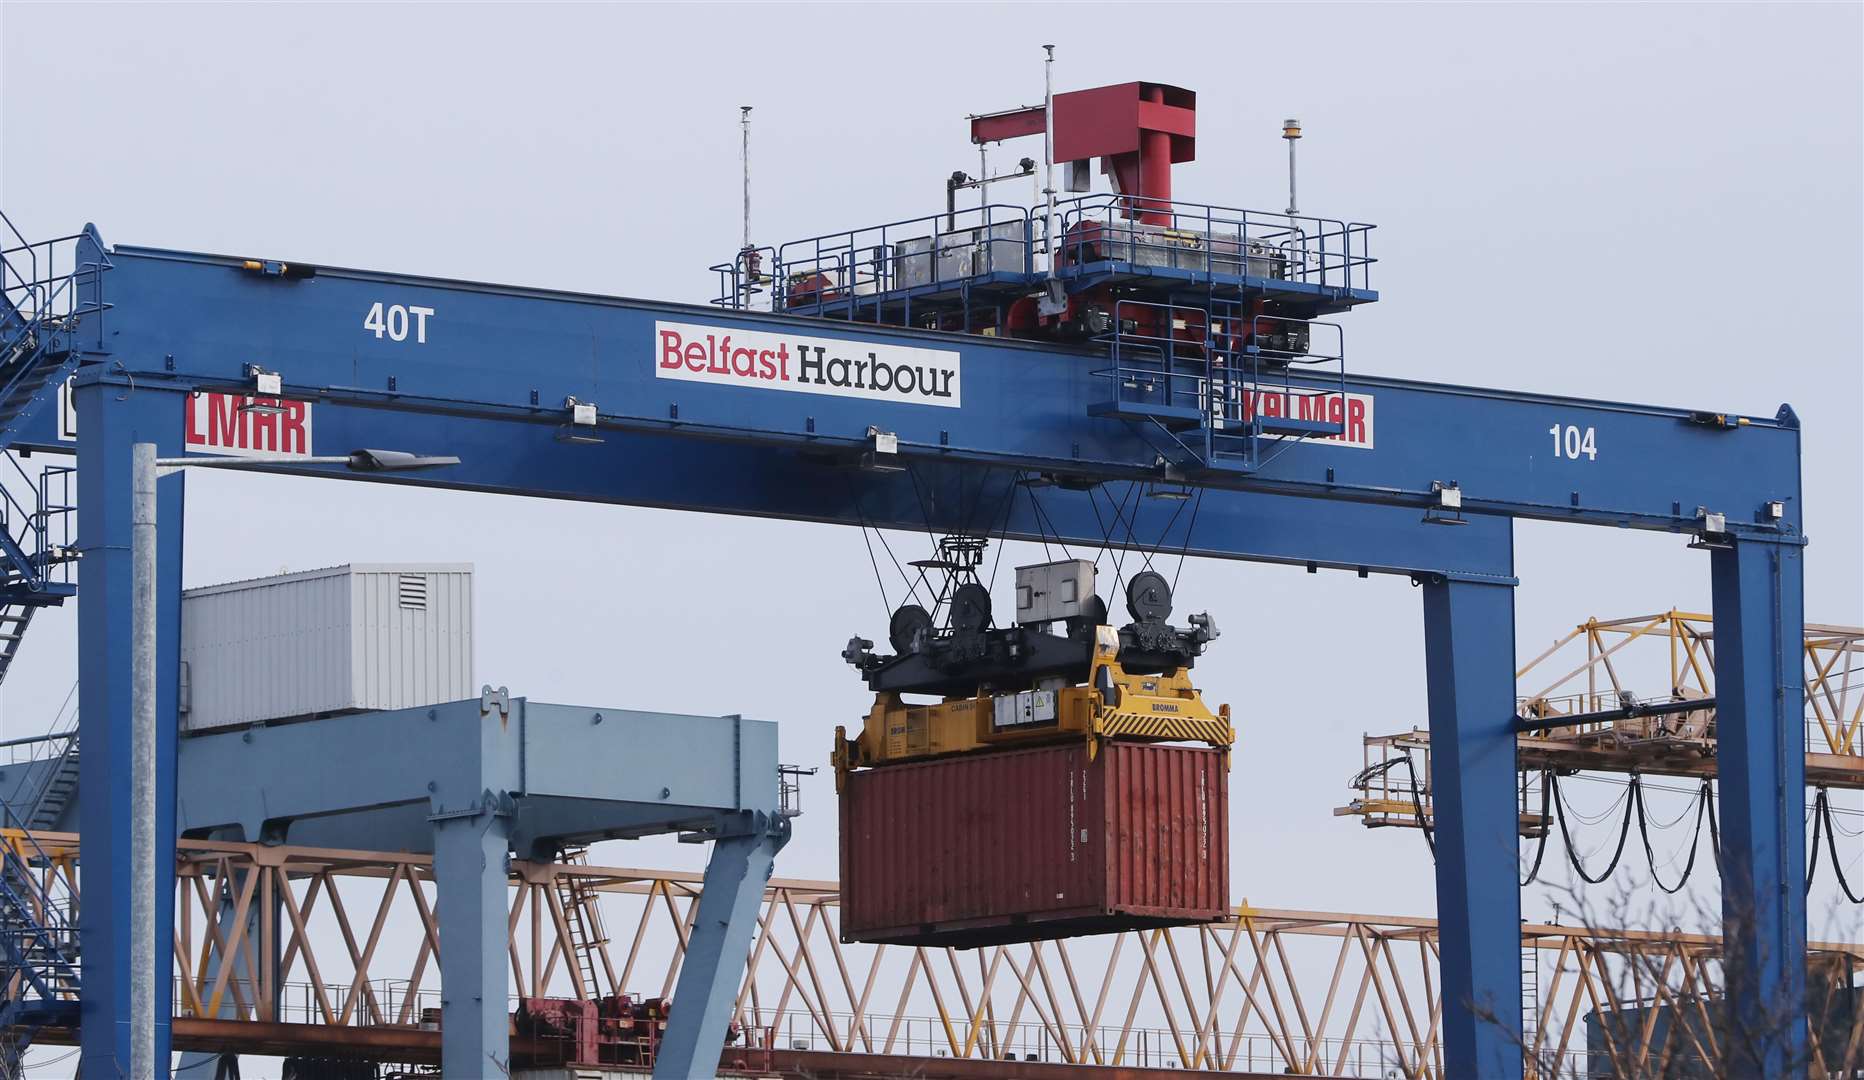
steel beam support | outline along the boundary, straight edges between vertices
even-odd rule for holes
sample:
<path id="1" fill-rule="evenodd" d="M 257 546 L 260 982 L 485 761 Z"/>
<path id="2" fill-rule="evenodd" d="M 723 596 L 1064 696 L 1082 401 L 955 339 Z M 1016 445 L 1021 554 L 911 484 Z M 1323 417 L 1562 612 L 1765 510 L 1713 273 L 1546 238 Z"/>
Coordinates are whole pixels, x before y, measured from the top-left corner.
<path id="1" fill-rule="evenodd" d="M 253 954 L 243 946 L 230 958 L 220 949 L 214 949 L 198 978 L 209 987 L 216 982 L 223 967 L 231 966 L 229 979 L 243 987 L 242 992 L 250 1001 L 256 997 L 258 978 L 248 959 Z M 211 888 L 215 890 L 218 900 L 215 922 L 222 942 L 229 940 L 237 924 L 235 898 L 243 886 L 245 876 L 262 871 L 248 869 L 234 870 L 228 879 L 213 878 Z M 174 1073 L 187 1077 L 203 1076 L 210 1065 L 217 1068 L 225 1054 L 217 1050 L 181 1052 Z M 260 942 L 261 932 L 257 892 L 247 915 L 242 933 L 244 940 L 253 943 Z M 226 993 L 214 1017 L 229 1020 L 240 1020 L 233 995 Z M 282 997 L 282 987 L 274 987 L 272 1004 L 274 1019 Z M 276 967 L 275 956 L 267 959 Z"/>
<path id="2" fill-rule="evenodd" d="M 743 832 L 716 840 L 708 863 L 700 905 L 687 946 L 666 1030 L 653 1070 L 654 1080 L 678 1080 L 699 1075 L 700 1065 L 708 1076 L 718 1061 L 742 975 L 741 958 L 747 954 L 775 856 L 789 838 L 788 821 L 768 819 L 764 814 L 744 814 Z"/>
<path id="3" fill-rule="evenodd" d="M 86 837 L 84 911 L 80 926 L 83 984 L 81 1073 L 86 1076 L 129 1076 L 131 1058 L 129 945 L 131 922 L 130 842 L 132 633 L 132 443 L 154 442 L 160 455 L 180 453 L 183 394 L 163 388 L 103 386 L 92 372 L 73 391 L 85 439 L 79 450 L 79 502 L 87 508 L 80 521 L 79 669 L 81 712 L 81 830 Z M 154 1010 L 154 1080 L 169 1076 L 175 846 L 174 800 L 176 695 L 179 637 L 183 503 L 182 479 L 161 483 L 158 496 L 157 613 Z"/>
<path id="4" fill-rule="evenodd" d="M 1423 581 L 1428 704 L 1431 735 L 1437 895 L 1440 929 L 1445 1075 L 1474 1080 L 1516 1080 L 1522 1073 L 1519 943 L 1521 927 L 1517 864 L 1514 598 L 1512 586 L 1435 578 Z"/>
<path id="5" fill-rule="evenodd" d="M 1802 547 L 1792 542 L 1767 542 L 1741 538 L 1711 552 L 1717 712 L 1717 765 L 1721 783 L 1722 903 L 1726 950 L 1728 1075 L 1738 1080 L 1768 1080 L 1806 1073 L 1809 1052 L 1805 1019 L 1806 891 Z"/>
<path id="6" fill-rule="evenodd" d="M 348 399 L 375 409 L 374 438 L 334 449 L 406 444 L 405 417 L 429 411 L 523 416 L 552 430 L 567 422 L 566 399 L 599 405 L 600 438 L 625 429 L 840 455 L 866 442 L 870 428 L 896 435 L 902 454 L 1091 479 L 1163 478 L 1157 460 L 1183 456 L 1171 432 L 1093 412 L 1114 396 L 1103 356 L 1051 344 L 321 267 L 310 278 L 247 273 L 241 258 L 119 247 L 109 272 L 111 345 L 136 380 L 177 379 L 216 389 L 249 391 L 253 362 L 283 373 L 286 396 L 323 403 Z M 1315 440 L 1272 455 L 1253 472 L 1198 475 L 1194 485 L 1442 509 L 1436 485 L 1454 485 L 1465 513 L 1671 530 L 1695 528 L 1697 506 L 1722 509 L 1737 530 L 1798 528 L 1798 423 L 1789 408 L 1768 416 L 1744 416 L 1355 376 L 1343 388 L 1364 401 L 1363 437 L 1341 445 Z M 889 349 L 938 350 L 960 366 L 947 398 L 882 399 L 845 385 L 853 359 Z M 675 453 L 629 461 L 628 470 L 667 473 L 699 501 L 739 480 Z M 735 378 L 723 357 L 726 339 L 788 356 L 778 378 Z M 433 313 L 424 325 L 398 338 L 368 331 L 363 316 L 385 304 Z M 458 454 L 467 467 L 437 470 L 421 482 L 470 484 L 473 456 L 444 445 L 423 450 Z M 675 341 L 709 351 L 704 372 L 670 356 Z M 769 516 L 805 516 L 783 498 L 788 490 L 764 495 Z M 21 435 L 27 443 L 58 445 L 44 422 Z M 1751 511 L 1778 502 L 1783 517 L 1755 523 Z M 1291 381 L 1320 391 L 1333 385 L 1291 374 Z M 551 485 L 540 471 L 524 487 Z M 805 343 L 819 352 L 802 368 Z"/>
<path id="7" fill-rule="evenodd" d="M 442 1069 L 446 1077 L 504 1076 L 509 1074 L 510 1055 L 507 995 L 509 814 L 496 795 L 487 790 L 477 815 L 448 817 L 435 821 L 434 858 L 442 995 Z"/>

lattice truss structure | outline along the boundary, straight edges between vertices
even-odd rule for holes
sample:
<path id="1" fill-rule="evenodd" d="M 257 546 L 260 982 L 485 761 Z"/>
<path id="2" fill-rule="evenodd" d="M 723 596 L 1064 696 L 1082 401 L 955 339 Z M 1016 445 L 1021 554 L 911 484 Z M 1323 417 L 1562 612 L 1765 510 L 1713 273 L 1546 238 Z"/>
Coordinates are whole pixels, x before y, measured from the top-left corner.
<path id="1" fill-rule="evenodd" d="M 1715 776 L 1714 631 L 1709 615 L 1673 609 L 1659 614 L 1606 620 L 1592 618 L 1580 623 L 1517 671 L 1519 717 L 1537 721 L 1605 712 L 1628 712 L 1632 715 L 1523 732 L 1519 740 L 1521 833 L 1536 838 L 1550 826 L 1543 780 L 1547 773 L 1605 772 L 1708 779 Z M 1806 772 L 1809 787 L 1864 790 L 1864 627 L 1806 623 L 1804 641 Z M 1433 822 L 1429 731 L 1416 727 L 1406 732 L 1366 736 L 1363 768 L 1351 783 L 1359 795 L 1335 814 L 1361 817 L 1367 827 L 1429 827 Z M 1640 707 L 1702 701 L 1700 709 L 1638 715 Z"/>
<path id="2" fill-rule="evenodd" d="M 758 1069 L 773 1051 L 822 1051 L 930 1059 L 985 1059 L 1365 1078 L 1444 1078 L 1435 920 L 1242 906 L 1227 923 L 967 951 L 842 943 L 838 934 L 838 889 L 834 882 L 774 879 L 766 890 L 736 1003 L 727 1059 Z M 385 1060 L 437 1060 L 438 1034 L 423 1027 L 440 1003 L 435 897 L 429 856 L 183 840 L 176 907 L 176 1044 L 275 1054 L 364 1047 Z M 1529 1076 L 1584 1077 L 1590 1053 L 1617 1062 L 1662 1062 L 1692 1055 L 1713 1063 L 1740 1041 L 1714 1024 L 1721 978 L 1720 939 L 1691 934 L 1528 924 L 1522 934 L 1523 964 L 1535 987 L 1523 1049 Z M 508 949 L 513 1007 L 519 997 L 595 997 L 621 990 L 648 997 L 672 993 L 701 893 L 699 874 L 596 866 L 580 861 L 512 864 Z M 1813 1045 L 1821 1075 L 1864 1067 L 1864 1013 Z M 1864 946 L 1820 943 L 1809 954 L 1820 987 L 1850 985 L 1864 969 Z M 71 892 L 77 836 L 41 833 L 45 875 Z M 1614 1017 L 1587 1046 L 1587 1015 Z M 551 1048 L 519 1040 L 513 1052 L 546 1059 Z M 1667 1039 L 1652 1007 L 1680 1018 Z"/>

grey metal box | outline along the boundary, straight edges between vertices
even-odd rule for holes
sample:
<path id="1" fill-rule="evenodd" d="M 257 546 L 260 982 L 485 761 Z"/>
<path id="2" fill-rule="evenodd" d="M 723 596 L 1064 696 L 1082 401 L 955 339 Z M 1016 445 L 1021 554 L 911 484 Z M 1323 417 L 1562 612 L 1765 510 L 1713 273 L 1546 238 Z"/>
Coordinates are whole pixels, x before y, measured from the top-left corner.
<path id="1" fill-rule="evenodd" d="M 893 288 L 908 288 L 947 282 L 956 282 L 994 272 L 1023 273 L 1028 245 L 1027 222 L 1019 218 L 996 224 L 904 240 L 893 245 Z"/>
<path id="2" fill-rule="evenodd" d="M 181 613 L 181 730 L 194 731 L 347 711 L 408 708 L 470 698 L 477 694 L 473 660 L 472 568 L 470 564 L 356 564 L 184 590 Z"/>
<path id="3" fill-rule="evenodd" d="M 1034 690 L 999 696 L 993 699 L 993 730 L 1000 731 L 1022 726 L 1055 722 L 1056 716 L 1056 696 L 1053 690 Z"/>
<path id="4" fill-rule="evenodd" d="M 1017 623 L 1026 625 L 1045 623 L 1077 616 L 1083 613 L 1085 603 L 1096 591 L 1095 564 L 1089 560 L 1072 559 L 1021 567 L 1016 572 Z"/>
<path id="5" fill-rule="evenodd" d="M 1254 239 L 1242 240 L 1239 229 L 1213 234 L 1194 229 L 1172 228 L 1125 220 L 1099 223 L 1103 258 L 1141 265 L 1205 271 L 1216 274 L 1282 279 L 1288 277 L 1286 254 L 1271 244 Z"/>

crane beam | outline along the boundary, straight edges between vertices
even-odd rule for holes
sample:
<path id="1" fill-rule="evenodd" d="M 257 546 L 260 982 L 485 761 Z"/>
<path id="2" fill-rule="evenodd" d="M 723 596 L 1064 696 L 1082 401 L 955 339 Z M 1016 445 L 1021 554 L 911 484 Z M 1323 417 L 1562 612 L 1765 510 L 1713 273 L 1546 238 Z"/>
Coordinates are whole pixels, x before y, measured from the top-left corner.
<path id="1" fill-rule="evenodd" d="M 254 365 L 281 375 L 286 395 L 361 403 L 398 413 L 504 414 L 558 426 L 568 421 L 568 400 L 594 405 L 598 429 L 667 434 L 801 450 L 820 460 L 863 452 L 875 430 L 897 437 L 900 458 L 1047 473 L 1086 482 L 1169 479 L 1159 462 L 1179 454 L 1170 426 L 1092 415 L 1114 395 L 1104 358 L 1080 348 L 684 305 L 321 267 L 311 277 L 249 271 L 245 259 L 118 246 L 108 280 L 110 334 L 100 345 L 124 373 L 211 387 L 251 390 Z M 1340 436 L 1294 443 L 1250 473 L 1218 468 L 1191 479 L 1195 485 L 1436 510 L 1444 501 L 1433 485 L 1457 485 L 1463 512 L 1665 530 L 1696 530 L 1702 509 L 1723 515 L 1730 531 L 1793 537 L 1799 522 L 1798 421 L 1786 406 L 1769 416 L 1742 416 L 1723 409 L 1657 407 L 1349 375 Z M 1334 385 L 1288 377 L 1294 400 L 1276 397 L 1284 383 L 1254 388 L 1266 413 Z M 761 491 L 763 514 L 806 516 L 792 490 Z M 468 462 L 435 482 L 476 487 L 478 465 Z M 45 422 L 22 441 L 58 445 Z M 700 484 L 690 498 L 703 503 L 712 484 Z M 661 467 L 691 476 L 677 457 Z"/>

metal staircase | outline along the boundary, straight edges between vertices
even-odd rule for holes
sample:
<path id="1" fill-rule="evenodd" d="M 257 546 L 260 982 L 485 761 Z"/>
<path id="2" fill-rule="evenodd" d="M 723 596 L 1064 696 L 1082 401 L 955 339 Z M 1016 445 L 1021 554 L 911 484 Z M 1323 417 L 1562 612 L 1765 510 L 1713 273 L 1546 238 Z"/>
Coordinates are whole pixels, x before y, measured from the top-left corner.
<path id="1" fill-rule="evenodd" d="M 69 541 L 74 505 L 71 467 L 49 466 L 35 476 L 27 472 L 14 448 L 30 424 L 47 408 L 56 408 L 59 389 L 80 364 L 87 344 L 101 341 L 101 317 L 108 305 L 103 301 L 102 280 L 110 264 L 94 229 L 48 241 L 30 242 L 0 213 L 0 249 L 0 450 L 12 472 L 0 466 L 0 681 L 6 673 L 38 608 L 60 604 L 76 592 L 68 571 L 75 556 Z"/>
<path id="2" fill-rule="evenodd" d="M 47 409 L 56 409 L 60 389 L 89 352 L 102 349 L 103 276 L 110 263 L 95 229 L 32 243 L 0 212 L 0 455 L 7 463 L 0 467 L 0 680 L 4 680 L 36 612 L 76 594 L 70 570 L 75 554 L 70 543 L 75 505 L 72 468 L 60 465 L 28 473 L 20 440 Z M 81 991 L 75 884 L 75 850 L 48 852 L 32 834 L 59 820 L 76 787 L 79 760 L 75 735 L 71 735 L 24 821 L 6 806 L 0 833 L 0 1078 L 19 1076 L 21 1058 L 36 1033 L 47 1026 L 77 1027 Z"/>
<path id="3" fill-rule="evenodd" d="M 0 476 L 6 476 L 9 468 L 18 485 L 0 484 L 0 682 L 4 680 L 36 613 L 44 607 L 59 605 L 76 591 L 69 572 L 76 557 L 71 541 L 75 501 L 73 497 L 75 469 L 63 465 L 44 466 L 36 477 L 26 472 L 17 453 L 0 446 L 0 457 L 7 463 L 0 467 Z M 13 486 L 23 487 L 33 500 L 30 509 L 17 498 Z M 67 362 L 55 365 L 61 371 L 72 365 Z M 55 396 L 56 390 L 40 396 Z"/>
<path id="4" fill-rule="evenodd" d="M 0 828 L 0 1029 L 9 1039 L 7 1058 L 16 1060 L 36 1031 L 48 1026 L 77 1026 L 81 986 L 73 866 L 76 851 L 49 851 L 41 846 L 10 810 L 4 810 L 4 828 Z"/>
<path id="5" fill-rule="evenodd" d="M 556 886 L 583 998 L 593 1000 L 604 996 L 602 982 L 598 980 L 598 959 L 608 943 L 597 902 L 597 893 L 580 877 L 573 875 L 558 875 Z M 573 865 L 587 865 L 587 848 L 575 848 L 563 851 L 561 862 Z M 610 992 L 620 992 L 615 985 L 613 971 L 608 971 L 608 986 Z"/>
<path id="6" fill-rule="evenodd" d="M 53 829 L 62 817 L 78 785 L 80 768 L 79 746 L 75 730 L 64 735 L 64 749 L 58 756 L 56 765 L 48 775 L 25 820 L 28 831 L 45 831 Z"/>

